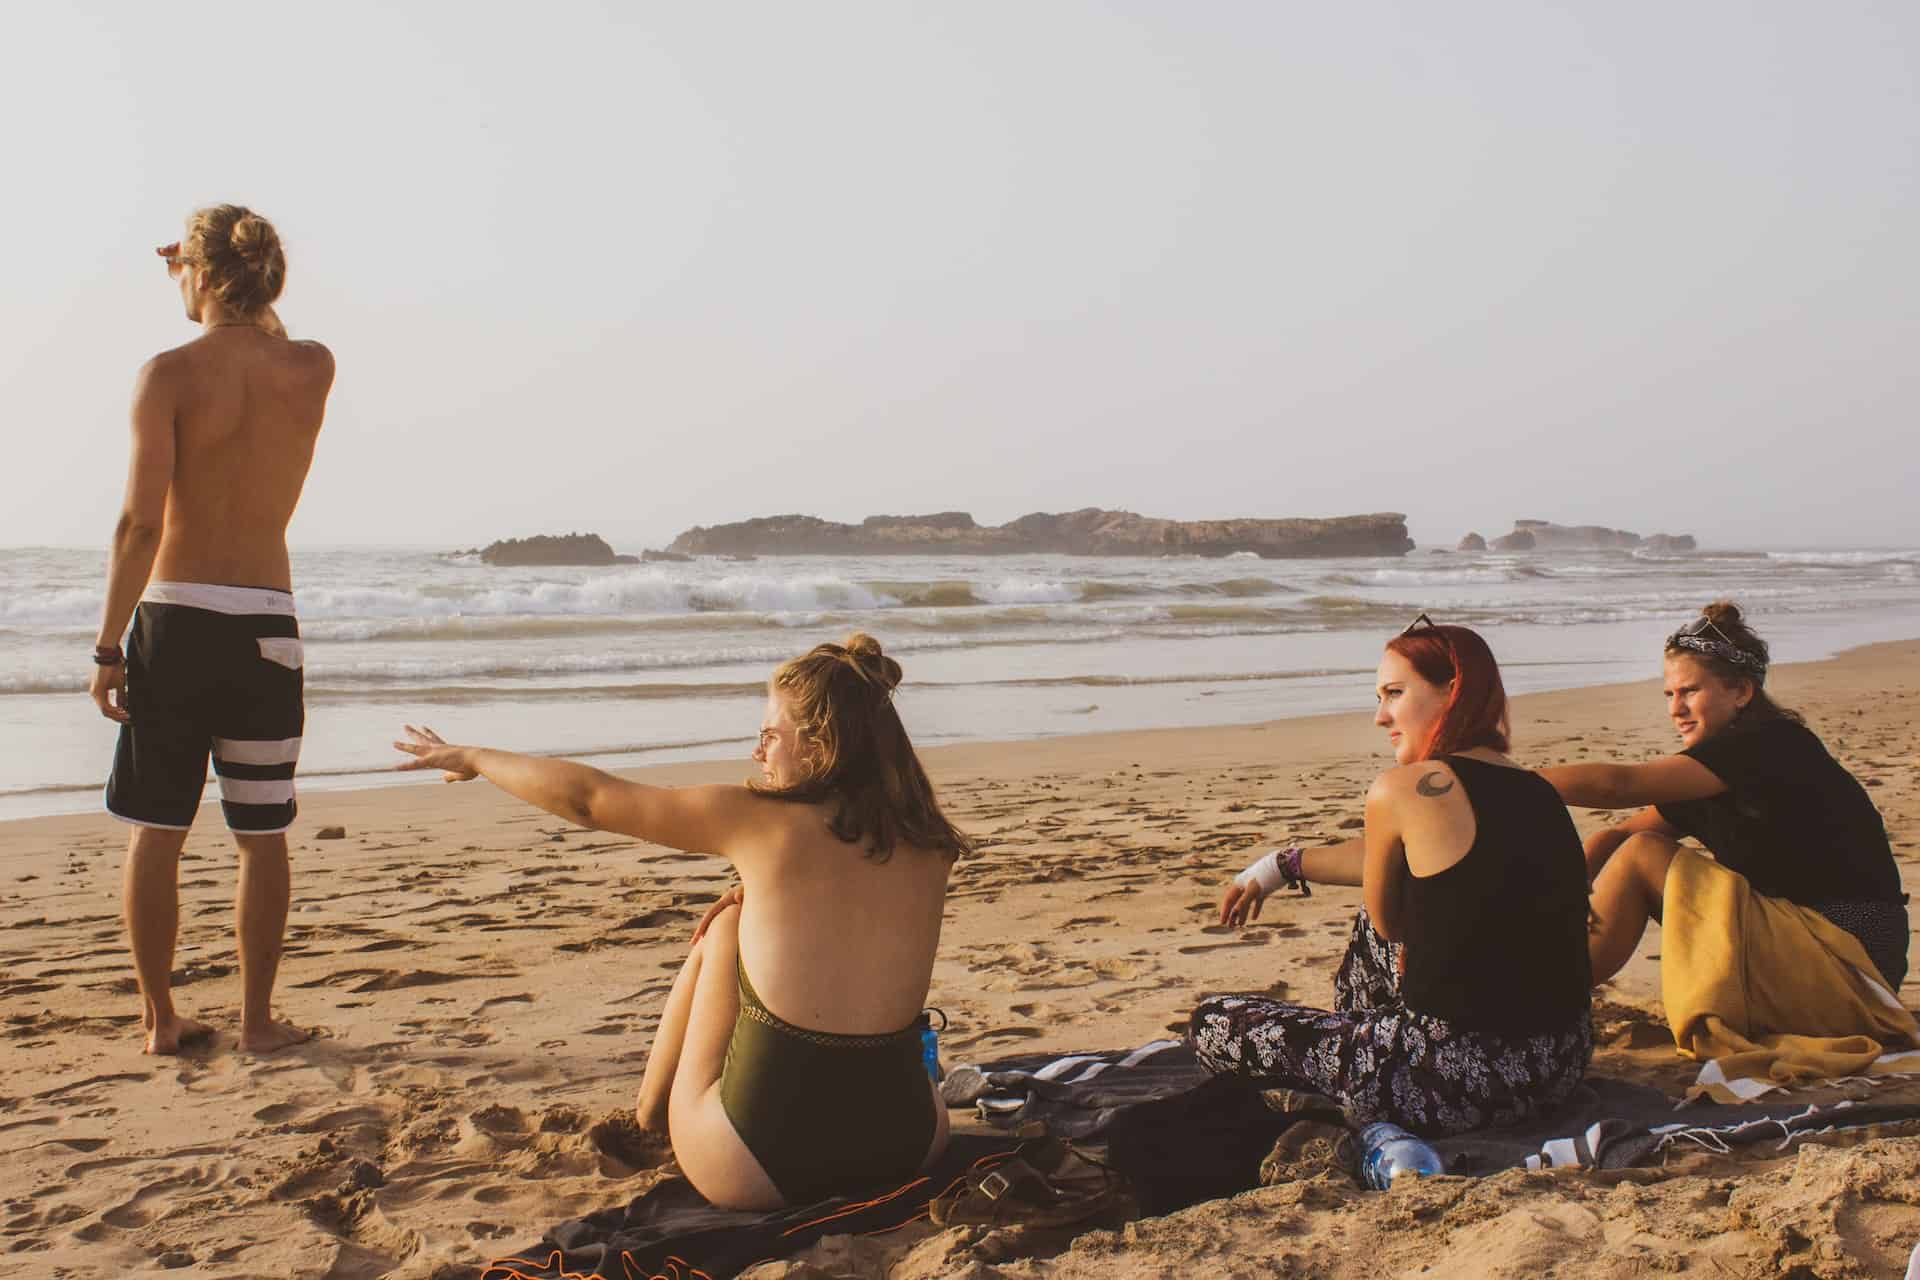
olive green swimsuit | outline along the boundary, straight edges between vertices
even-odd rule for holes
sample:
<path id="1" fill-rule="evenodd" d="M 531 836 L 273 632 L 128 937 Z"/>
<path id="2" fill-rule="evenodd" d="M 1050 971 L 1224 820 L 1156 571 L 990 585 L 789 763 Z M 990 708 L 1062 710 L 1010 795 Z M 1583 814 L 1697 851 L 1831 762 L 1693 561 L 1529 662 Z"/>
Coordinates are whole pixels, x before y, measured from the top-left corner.
<path id="1" fill-rule="evenodd" d="M 720 1080 L 721 1101 L 732 1126 L 789 1204 L 802 1204 L 913 1174 L 924 1162 L 938 1121 L 916 1025 L 883 1035 L 837 1035 L 795 1027 L 768 1011 L 753 989 L 742 962 L 738 972 L 740 1007 Z"/>

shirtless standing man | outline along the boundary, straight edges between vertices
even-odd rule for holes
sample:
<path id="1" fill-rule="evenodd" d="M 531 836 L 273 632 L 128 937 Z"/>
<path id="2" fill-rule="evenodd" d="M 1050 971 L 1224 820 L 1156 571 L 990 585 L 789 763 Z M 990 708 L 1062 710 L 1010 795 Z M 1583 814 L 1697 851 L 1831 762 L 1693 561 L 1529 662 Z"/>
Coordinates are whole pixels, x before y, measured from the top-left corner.
<path id="1" fill-rule="evenodd" d="M 132 451 L 124 506 L 113 536 L 105 603 L 90 690 L 100 712 L 122 725 L 104 801 L 109 812 L 133 825 L 124 875 L 125 914 L 145 1010 L 146 1052 L 169 1053 L 212 1029 L 175 1011 L 169 987 L 178 921 L 177 862 L 203 793 L 209 754 L 219 779 L 224 815 L 239 848 L 236 932 L 243 989 L 240 1046 L 265 1053 L 305 1039 L 306 1033 L 270 1015 L 290 896 L 286 833 L 295 815 L 293 778 L 303 729 L 302 652 L 284 534 L 302 491 L 334 374 L 333 355 L 320 343 L 288 341 L 273 308 L 284 283 L 285 259 L 274 227 L 248 209 L 222 204 L 193 214 L 183 240 L 159 249 L 200 337 L 147 361 L 138 376 L 132 408 Z"/>

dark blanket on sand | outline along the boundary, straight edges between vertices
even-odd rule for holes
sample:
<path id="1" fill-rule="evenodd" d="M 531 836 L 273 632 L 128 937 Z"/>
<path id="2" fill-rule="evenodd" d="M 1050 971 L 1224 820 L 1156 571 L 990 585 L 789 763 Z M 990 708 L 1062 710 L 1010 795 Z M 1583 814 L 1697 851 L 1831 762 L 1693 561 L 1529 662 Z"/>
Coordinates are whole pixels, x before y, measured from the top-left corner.
<path id="1" fill-rule="evenodd" d="M 1208 1076 L 1179 1041 L 1139 1049 L 1071 1055 L 1022 1055 L 953 1074 L 946 1091 L 950 1104 L 976 1106 L 1003 1134 L 958 1133 L 937 1168 L 907 1184 L 769 1213 L 717 1209 L 705 1202 L 684 1179 L 669 1179 L 626 1205 L 560 1224 L 534 1245 L 491 1263 L 482 1280 L 557 1280 L 576 1277 L 664 1276 L 672 1280 L 726 1280 L 758 1262 L 794 1255 L 825 1236 L 885 1232 L 926 1218 L 927 1204 L 978 1165 L 1016 1151 L 1020 1140 L 1043 1133 L 1067 1139 L 1127 1176 L 1143 1213 L 1154 1216 L 1258 1186 L 1260 1164 L 1281 1132 L 1311 1112 L 1276 1112 L 1256 1089 L 1231 1078 Z M 1920 1119 L 1920 1104 L 1732 1105 L 1705 1103 L 1680 1107 L 1657 1089 L 1591 1076 L 1578 1091 L 1551 1114 L 1515 1128 L 1467 1134 L 1434 1142 L 1451 1174 L 1480 1175 L 1532 1163 L 1614 1169 L 1651 1161 L 1674 1144 L 1725 1149 L 1758 1141 L 1786 1142 L 1804 1134 Z"/>
<path id="2" fill-rule="evenodd" d="M 967 1174 L 975 1162 L 1017 1149 L 1018 1141 L 998 1135 L 956 1134 L 936 1168 L 907 1184 L 875 1187 L 871 1195 L 833 1199 L 806 1206 L 769 1212 L 726 1210 L 709 1205 L 684 1178 L 670 1178 L 625 1205 L 559 1224 L 535 1245 L 494 1261 L 482 1273 L 482 1280 L 556 1280 L 595 1276 L 610 1280 L 660 1276 L 675 1280 L 726 1280 L 758 1262 L 792 1256 L 825 1236 L 882 1232 L 925 1218 L 928 1201 Z"/>

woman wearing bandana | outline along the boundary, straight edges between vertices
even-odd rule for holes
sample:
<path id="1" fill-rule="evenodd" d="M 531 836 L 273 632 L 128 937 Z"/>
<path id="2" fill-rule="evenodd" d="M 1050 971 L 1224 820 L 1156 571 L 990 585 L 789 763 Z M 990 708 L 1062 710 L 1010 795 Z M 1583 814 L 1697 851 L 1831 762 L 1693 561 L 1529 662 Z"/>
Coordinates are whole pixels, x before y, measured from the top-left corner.
<path id="1" fill-rule="evenodd" d="M 1755 894 L 1808 908 L 1855 937 L 1894 992 L 1907 972 L 1909 925 L 1899 877 L 1881 816 L 1862 787 L 1795 713 L 1776 704 L 1765 691 L 1769 651 L 1731 602 L 1719 601 L 1669 637 L 1664 650 L 1666 707 L 1684 747 L 1680 753 L 1640 765 L 1582 764 L 1540 770 L 1568 805 L 1601 809 L 1643 806 L 1631 819 L 1590 836 L 1585 845 L 1596 923 L 1588 941 L 1594 980 L 1602 983 L 1621 969 L 1637 947 L 1649 919 L 1661 919 L 1668 871 L 1685 836 L 1700 842 L 1723 866 L 1746 878 Z"/>

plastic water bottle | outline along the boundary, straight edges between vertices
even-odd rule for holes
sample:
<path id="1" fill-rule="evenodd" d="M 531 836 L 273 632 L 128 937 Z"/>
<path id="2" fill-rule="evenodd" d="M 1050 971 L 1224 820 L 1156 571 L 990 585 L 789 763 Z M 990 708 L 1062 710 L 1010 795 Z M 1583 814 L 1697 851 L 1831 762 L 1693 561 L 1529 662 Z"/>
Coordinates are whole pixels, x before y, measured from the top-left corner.
<path id="1" fill-rule="evenodd" d="M 1403 1177 L 1432 1175 L 1444 1173 L 1444 1163 L 1433 1147 L 1396 1125 L 1383 1121 L 1366 1126 L 1360 1133 L 1360 1160 L 1362 1179 L 1369 1188 L 1386 1190 Z"/>
<path id="2" fill-rule="evenodd" d="M 942 1030 L 947 1024 L 946 1014 L 938 1008 L 923 1010 L 919 1022 L 923 1064 L 931 1080 L 936 1084 L 941 1081 L 943 1074 L 939 1061 L 937 1032 L 931 1016 L 938 1013 Z"/>

